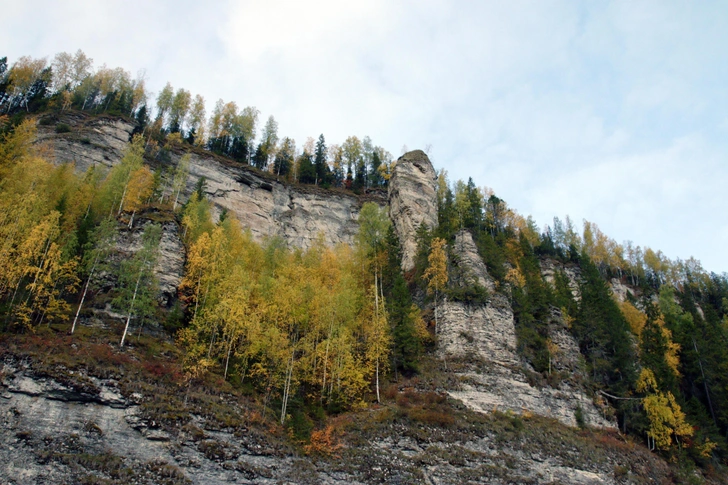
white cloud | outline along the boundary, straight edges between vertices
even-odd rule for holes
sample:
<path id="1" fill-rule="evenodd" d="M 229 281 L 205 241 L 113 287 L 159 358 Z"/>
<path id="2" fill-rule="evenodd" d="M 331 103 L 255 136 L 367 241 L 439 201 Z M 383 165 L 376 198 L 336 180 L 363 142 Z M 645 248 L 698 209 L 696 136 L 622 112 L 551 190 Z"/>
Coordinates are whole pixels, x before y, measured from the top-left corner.
<path id="1" fill-rule="evenodd" d="M 306 137 L 324 133 L 329 143 L 341 143 L 348 135 L 368 136 L 398 156 L 402 144 L 414 148 L 433 144 L 432 157 L 438 167 L 447 168 L 452 179 L 472 177 L 477 184 L 490 186 L 514 208 L 544 224 L 556 215 L 591 219 L 613 238 L 660 248 L 671 257 L 697 256 L 708 269 L 728 270 L 724 187 L 728 178 L 726 133 L 728 105 L 728 11 L 718 3 L 635 2 L 619 1 L 580 4 L 562 0 L 546 2 L 415 1 L 411 0 L 359 2 L 231 1 L 214 2 L 71 1 L 63 2 L 27 0 L 2 7 L 8 19 L 0 33 L 0 42 L 11 61 L 21 55 L 46 56 L 81 48 L 97 61 L 133 71 L 146 68 L 152 90 L 159 90 L 167 81 L 205 96 L 210 108 L 218 98 L 260 108 L 263 120 L 272 113 L 279 122 L 281 134 L 303 143 Z"/>

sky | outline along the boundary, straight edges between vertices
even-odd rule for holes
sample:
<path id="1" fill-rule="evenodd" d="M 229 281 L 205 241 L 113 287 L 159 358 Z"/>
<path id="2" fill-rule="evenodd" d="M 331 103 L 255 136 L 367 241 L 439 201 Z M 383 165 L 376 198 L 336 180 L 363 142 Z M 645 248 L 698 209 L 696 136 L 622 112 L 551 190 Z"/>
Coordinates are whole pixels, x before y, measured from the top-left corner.
<path id="1" fill-rule="evenodd" d="M 341 143 L 349 136 L 368 137 L 398 157 L 405 149 L 427 149 L 435 168 L 447 170 L 451 182 L 472 177 L 477 186 L 487 186 L 525 217 L 530 214 L 541 228 L 557 217 L 591 221 L 613 239 L 659 250 L 672 259 L 698 258 L 706 270 L 720 273 L 728 270 L 728 1 L 510 1 L 369 0 L 365 2 L 321 1 L 76 1 L 0 0 L 4 20 L 0 35 L 0 54 L 11 62 L 23 55 L 52 58 L 57 52 L 83 50 L 97 66 L 122 67 L 134 74 L 144 69 L 149 90 L 156 93 L 167 83 L 206 97 L 209 113 L 217 98 L 260 109 L 262 123 L 272 114 L 279 123 L 279 135 L 293 137 L 300 147 L 308 137 L 325 136 L 328 143 Z"/>

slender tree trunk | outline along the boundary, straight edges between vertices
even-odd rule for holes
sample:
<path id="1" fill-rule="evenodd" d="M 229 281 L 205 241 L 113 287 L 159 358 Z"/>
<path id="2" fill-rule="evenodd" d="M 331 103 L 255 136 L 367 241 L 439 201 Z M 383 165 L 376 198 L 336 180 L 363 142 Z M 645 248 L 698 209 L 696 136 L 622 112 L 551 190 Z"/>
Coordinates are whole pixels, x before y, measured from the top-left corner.
<path id="1" fill-rule="evenodd" d="M 379 369 L 380 365 L 379 361 L 379 357 L 377 357 L 376 362 L 376 389 L 377 403 L 381 403 L 380 396 L 379 373 Z"/>
<path id="2" fill-rule="evenodd" d="M 325 351 L 325 355 L 323 363 L 323 379 L 322 383 L 321 404 L 323 401 L 326 390 L 327 371 L 329 350 L 331 340 L 333 332 L 333 317 L 330 324 L 329 331 Z"/>
<path id="3" fill-rule="evenodd" d="M 706 393 L 706 396 L 711 414 L 711 415 L 716 426 L 718 426 L 711 400 L 710 395 L 709 389 L 707 383 L 702 364 L 702 361 L 694 338 L 692 338 L 693 345 L 697 355 L 698 359 L 699 366 L 701 371 L 701 375 L 703 379 L 704 389 Z"/>
<path id="4" fill-rule="evenodd" d="M 280 421 L 282 426 L 285 422 L 286 415 L 288 399 L 289 399 L 290 389 L 292 377 L 293 368 L 295 353 L 295 343 L 292 351 L 288 366 L 286 375 L 286 379 L 284 387 L 284 391 Z"/>
<path id="5" fill-rule="evenodd" d="M 96 261 L 95 261 L 85 285 L 81 300 L 74 318 L 70 334 L 74 333 L 81 309 L 88 291 L 89 285 L 94 273 L 96 265 Z M 98 260 L 98 255 L 97 258 Z"/>
<path id="6" fill-rule="evenodd" d="M 38 277 L 42 270 L 49 247 L 51 243 L 49 238 L 47 241 L 45 249 L 42 257 L 38 267 L 38 271 L 36 271 L 33 281 L 34 282 L 30 285 L 34 288 L 37 281 Z M 26 301 L 28 303 L 34 291 L 32 288 Z"/>
<path id="7" fill-rule="evenodd" d="M 132 302 L 131 302 L 125 327 L 121 340 L 120 347 L 123 347 L 130 323 L 130 320 L 132 316 L 133 308 L 137 294 L 140 282 L 142 277 L 144 264 L 147 262 L 145 260 L 141 268 L 136 282 L 135 289 L 133 295 Z"/>
<path id="8" fill-rule="evenodd" d="M 128 187 L 129 180 L 128 179 L 125 185 L 121 198 L 118 211 L 117 216 L 121 214 L 126 194 Z"/>
<path id="9" fill-rule="evenodd" d="M 375 292 L 375 311 L 378 318 L 379 312 L 379 302 L 378 281 L 376 269 L 374 274 Z"/>
<path id="10" fill-rule="evenodd" d="M 226 359 L 224 374 L 224 378 L 226 381 L 228 370 L 230 357 L 234 340 L 236 336 L 234 332 L 229 342 Z"/>
<path id="11" fill-rule="evenodd" d="M 179 197 L 181 190 L 182 189 L 178 189 L 178 190 L 176 194 L 173 206 L 173 211 L 176 210 L 176 205 L 177 207 Z"/>

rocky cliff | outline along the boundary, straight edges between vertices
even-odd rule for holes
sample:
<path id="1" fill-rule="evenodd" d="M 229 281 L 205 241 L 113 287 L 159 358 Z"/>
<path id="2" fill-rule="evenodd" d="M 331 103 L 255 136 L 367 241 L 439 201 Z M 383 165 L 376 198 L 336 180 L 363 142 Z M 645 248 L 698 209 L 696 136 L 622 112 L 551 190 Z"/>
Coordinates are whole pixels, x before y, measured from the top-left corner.
<path id="1" fill-rule="evenodd" d="M 439 322 L 439 352 L 444 361 L 457 361 L 454 372 L 458 377 L 459 385 L 448 390 L 451 396 L 461 400 L 472 409 L 483 412 L 506 410 L 519 413 L 527 411 L 556 419 L 569 426 L 577 426 L 577 408 L 589 426 L 613 428 L 616 423 L 606 419 L 580 387 L 581 372 L 579 347 L 556 314 L 550 329 L 552 341 L 558 344 L 559 351 L 554 357 L 554 371 L 559 370 L 569 376 L 552 387 L 528 367 L 517 354 L 514 316 L 507 295 L 493 291 L 494 285 L 468 231 L 459 231 L 451 248 L 465 273 L 490 291 L 487 304 L 446 301 L 437 307 Z"/>
<path id="2" fill-rule="evenodd" d="M 327 245 L 352 244 L 358 229 L 358 215 L 364 200 L 373 200 L 382 205 L 386 203 L 383 197 L 374 195 L 367 198 L 339 190 L 326 190 L 315 187 L 290 185 L 278 181 L 269 174 L 260 172 L 246 166 L 234 165 L 210 154 L 196 152 L 191 154 L 190 173 L 183 200 L 189 198 L 199 179 L 204 178 L 206 195 L 219 211 L 225 209 L 236 216 L 245 228 L 249 229 L 255 238 L 260 241 L 268 237 L 279 236 L 293 247 L 308 248 L 321 236 Z M 182 153 L 172 153 L 171 164 L 176 164 Z"/>
<path id="3" fill-rule="evenodd" d="M 140 376 L 137 362 L 126 354 L 109 351 L 106 345 L 79 343 L 76 354 L 82 364 L 80 369 L 24 355 L 31 346 L 0 348 L 0 442 L 0 483 L 30 485 L 69 483 L 145 484 L 195 484 L 230 483 L 255 484 L 450 484 L 473 483 L 496 485 L 551 483 L 582 484 L 669 483 L 669 470 L 665 462 L 643 448 L 625 444 L 614 435 L 592 435 L 558 426 L 548 419 L 495 412 L 487 415 L 474 413 L 434 393 L 406 391 L 396 396 L 402 406 L 377 407 L 348 418 L 338 451 L 331 455 L 309 455 L 254 419 L 258 410 L 226 393 L 191 392 L 170 382 L 168 374 Z M 170 365 L 162 359 L 154 366 Z"/>
<path id="4" fill-rule="evenodd" d="M 346 191 L 328 190 L 310 186 L 289 185 L 278 181 L 268 173 L 258 171 L 249 166 L 238 164 L 204 151 L 193 151 L 191 155 L 190 172 L 181 200 L 182 204 L 190 196 L 201 178 L 205 179 L 205 192 L 214 205 L 218 214 L 224 209 L 237 217 L 245 228 L 249 229 L 259 242 L 268 237 L 279 236 L 293 247 L 308 248 L 321 236 L 327 245 L 352 244 L 358 228 L 357 219 L 362 203 L 369 200 L 385 206 L 386 198 L 376 192 L 361 196 Z M 42 118 L 38 128 L 38 141 L 50 147 L 56 163 L 73 163 L 79 171 L 95 165 L 109 168 L 120 160 L 134 127 L 130 121 L 112 117 L 91 117 L 82 113 L 67 113 Z M 180 149 L 165 150 L 163 160 L 154 162 L 164 169 L 173 170 L 183 153 Z M 70 131 L 58 133 L 58 126 L 67 126 Z"/>
<path id="5" fill-rule="evenodd" d="M 414 262 L 417 249 L 416 237 L 416 230 L 421 224 L 425 224 L 431 229 L 437 227 L 437 216 L 436 187 L 437 175 L 427 155 L 422 150 L 415 150 L 407 153 L 398 159 L 392 173 L 389 185 L 389 197 L 390 215 L 402 249 L 402 270 L 407 272 L 414 268 Z"/>
<path id="6" fill-rule="evenodd" d="M 575 430 L 578 412 L 590 426 L 614 430 L 614 423 L 581 386 L 583 357 L 556 309 L 549 325 L 550 338 L 559 349 L 553 356 L 552 368 L 563 376 L 552 380 L 532 371 L 516 352 L 515 322 L 507 291 L 499 292 L 468 231 L 459 232 L 449 248 L 458 272 L 451 285 L 483 288 L 478 302 L 444 301 L 434 309 L 439 319 L 437 354 L 423 358 L 431 368 L 415 378 L 385 389 L 383 403 L 336 419 L 341 433 L 328 439 L 336 446 L 334 454 L 310 454 L 260 417 L 267 407 L 218 382 L 210 388 L 184 374 L 178 349 L 172 343 L 142 335 L 122 351 L 108 344 L 119 333 L 102 325 L 87 340 L 58 335 L 6 338 L 0 348 L 0 442 L 0 482 L 5 483 L 378 483 L 559 483 L 602 484 L 668 482 L 670 472 L 666 464 L 643 448 L 625 444 L 614 434 Z M 349 193 L 281 183 L 271 176 L 201 151 L 194 151 L 183 202 L 204 177 L 206 193 L 218 211 L 228 210 L 259 240 L 278 235 L 293 246 L 307 248 L 319 237 L 327 244 L 351 243 L 357 230 L 358 213 L 364 200 L 387 203 L 381 195 L 366 198 Z M 40 124 L 39 141 L 49 146 L 58 162 L 74 163 L 81 170 L 95 165 L 110 167 L 119 160 L 134 126 L 126 120 L 70 113 Z M 426 155 L 419 150 L 405 154 L 397 162 L 389 187 L 390 216 L 403 247 L 402 269 L 409 272 L 414 265 L 417 226 L 437 224 L 436 174 Z M 160 282 L 160 302 L 167 306 L 175 296 L 184 268 L 184 249 L 173 214 L 142 213 L 119 236 L 114 258 L 127 257 L 139 248 L 142 229 L 153 221 L 163 224 L 161 255 L 156 271 Z M 565 271 L 578 297 L 579 270 L 547 261 L 541 267 L 547 282 L 559 271 Z M 154 163 L 173 169 L 182 153 L 172 149 Z M 101 320 L 116 316 L 97 306 L 91 317 Z M 624 299 L 631 289 L 613 284 L 615 293 Z"/>
<path id="7" fill-rule="evenodd" d="M 575 425 L 575 409 L 580 408 L 591 425 L 610 428 L 614 424 L 604 419 L 578 386 L 577 379 L 567 379 L 555 387 L 536 385 L 526 366 L 517 355 L 513 313 L 506 295 L 495 291 L 495 287 L 469 233 L 465 231 L 458 234 L 452 248 L 465 279 L 458 284 L 482 286 L 491 294 L 487 304 L 475 305 L 446 300 L 436 310 L 441 321 L 439 339 L 441 357 L 446 361 L 454 359 L 468 363 L 457 372 L 461 385 L 448 391 L 472 408 L 486 412 L 494 409 L 525 410 L 558 419 L 565 424 Z M 294 247 L 309 248 L 320 237 L 328 245 L 352 243 L 358 228 L 357 217 L 364 198 L 347 192 L 284 184 L 270 175 L 205 152 L 192 151 L 190 171 L 182 201 L 191 195 L 199 181 L 204 178 L 206 194 L 218 211 L 225 210 L 234 215 L 259 240 L 278 235 Z M 422 223 L 432 228 L 437 226 L 436 173 L 426 154 L 419 149 L 405 154 L 396 162 L 390 182 L 388 197 L 391 218 L 403 250 L 402 267 L 406 272 L 412 269 L 417 248 L 415 231 Z M 95 164 L 110 166 L 119 160 L 133 128 L 132 123 L 116 118 L 93 118 L 71 113 L 54 121 L 70 126 L 70 132 L 60 134 L 53 123 L 41 123 L 38 140 L 52 146 L 57 162 L 72 162 L 81 170 Z M 183 271 L 183 249 L 175 223 L 164 223 L 163 252 L 157 272 L 161 284 L 160 301 L 166 305 L 173 299 Z M 555 368 L 578 376 L 580 359 L 577 345 L 563 325 L 552 324 L 552 339 L 562 349 L 554 359 Z M 142 217 L 137 220 L 136 228 L 122 233 L 119 243 L 120 254 L 132 254 L 138 245 L 143 226 L 150 222 Z M 558 268 L 547 262 L 543 268 L 545 280 L 552 279 L 555 271 L 565 271 L 577 293 L 579 275 L 571 268 Z M 170 149 L 160 164 L 170 172 L 184 153 L 180 150 Z M 383 205 L 386 201 L 376 196 L 372 199 Z"/>
<path id="8" fill-rule="evenodd" d="M 66 163 L 72 164 L 80 171 L 85 171 L 94 166 L 110 167 L 119 161 L 129 141 L 135 125 L 132 121 L 123 118 L 107 116 L 94 117 L 80 112 L 66 112 L 62 114 L 51 114 L 41 117 L 38 128 L 38 142 L 47 145 L 50 149 L 55 162 L 59 164 Z"/>

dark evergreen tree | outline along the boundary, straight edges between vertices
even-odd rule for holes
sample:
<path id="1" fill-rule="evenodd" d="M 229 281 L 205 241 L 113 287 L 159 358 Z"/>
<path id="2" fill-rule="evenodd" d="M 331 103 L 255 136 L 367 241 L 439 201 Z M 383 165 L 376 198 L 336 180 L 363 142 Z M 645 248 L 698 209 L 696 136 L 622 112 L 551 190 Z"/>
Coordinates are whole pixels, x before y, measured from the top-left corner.
<path id="1" fill-rule="evenodd" d="M 417 372 L 419 358 L 422 351 L 422 345 L 417 333 L 413 316 L 413 302 L 405 280 L 400 270 L 396 275 L 392 292 L 389 298 L 388 310 L 393 339 L 393 351 L 392 356 L 395 368 L 405 373 Z"/>
<path id="2" fill-rule="evenodd" d="M 377 148 L 372 152 L 372 157 L 371 168 L 369 177 L 370 179 L 370 187 L 379 187 L 383 185 L 384 180 L 381 175 L 379 171 L 382 162 L 379 153 L 379 149 Z"/>
<path id="3" fill-rule="evenodd" d="M 350 163 L 347 167 L 346 180 L 345 178 L 344 184 L 345 188 L 350 189 L 354 188 L 353 187 L 353 178 L 351 168 L 351 167 Z"/>
<path id="4" fill-rule="evenodd" d="M 366 164 L 364 157 L 360 157 L 356 164 L 355 171 L 356 169 L 355 177 L 353 181 L 353 189 L 358 190 L 366 188 L 367 176 Z"/>
<path id="5" fill-rule="evenodd" d="M 452 239 L 459 228 L 458 225 L 458 219 L 454 202 L 454 195 L 450 187 L 448 187 L 438 209 L 438 222 L 437 235 L 442 238 L 448 241 Z"/>
<path id="6" fill-rule="evenodd" d="M 232 137 L 232 140 L 228 154 L 231 158 L 238 162 L 243 163 L 247 163 L 249 159 L 250 155 L 249 150 L 249 145 L 244 137 L 240 136 Z"/>
<path id="7" fill-rule="evenodd" d="M 293 154 L 288 151 L 284 146 L 276 154 L 274 161 L 274 171 L 277 176 L 287 176 L 292 168 L 293 162 Z"/>
<path id="8" fill-rule="evenodd" d="M 136 125 L 134 130 L 134 134 L 139 133 L 143 133 L 146 129 L 150 120 L 149 121 L 149 117 L 146 104 L 145 104 L 140 108 L 138 109 L 135 117 Z"/>
<path id="9" fill-rule="evenodd" d="M 299 157 L 298 161 L 299 173 L 299 182 L 307 184 L 314 184 L 316 181 L 316 170 L 311 155 L 304 151 Z"/>
<path id="10" fill-rule="evenodd" d="M 629 325 L 612 297 L 609 287 L 587 255 L 581 254 L 582 283 L 580 288 L 581 300 L 576 319 L 572 325 L 573 330 L 587 361 L 594 382 L 620 395 L 624 395 L 632 388 L 636 378 L 636 356 L 631 342 Z"/>
<path id="11" fill-rule="evenodd" d="M 469 204 L 469 208 L 465 216 L 465 227 L 474 228 L 479 230 L 482 224 L 483 206 L 480 194 L 471 177 L 470 176 L 466 188 L 466 192 Z"/>
<path id="12" fill-rule="evenodd" d="M 314 161 L 316 177 L 316 183 L 323 185 L 329 185 L 331 182 L 331 176 L 329 167 L 327 161 L 327 148 L 325 143 L 325 139 L 323 133 L 319 137 L 315 147 L 315 156 Z"/>
<path id="13" fill-rule="evenodd" d="M 537 372 L 545 372 L 549 367 L 549 351 L 546 344 L 548 336 L 548 326 L 551 315 L 551 309 L 555 301 L 549 286 L 542 279 L 539 261 L 525 237 L 521 234 L 518 239 L 522 255 L 517 264 L 522 273 L 525 284 L 522 288 L 516 284 L 512 288 L 512 303 L 516 325 L 515 326 L 519 353 L 527 359 Z"/>
<path id="14" fill-rule="evenodd" d="M 252 159 L 253 160 L 253 164 L 257 169 L 263 170 L 267 167 L 268 159 L 268 155 L 265 148 L 263 143 L 259 143 L 257 147 Z"/>

